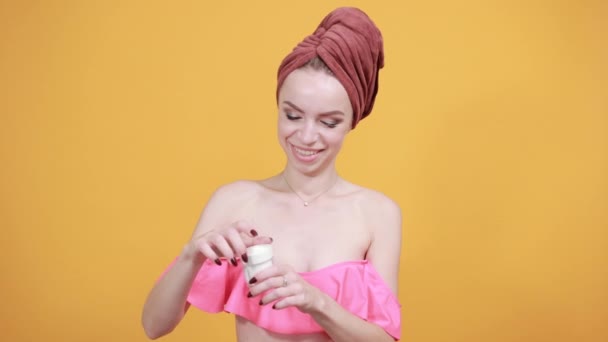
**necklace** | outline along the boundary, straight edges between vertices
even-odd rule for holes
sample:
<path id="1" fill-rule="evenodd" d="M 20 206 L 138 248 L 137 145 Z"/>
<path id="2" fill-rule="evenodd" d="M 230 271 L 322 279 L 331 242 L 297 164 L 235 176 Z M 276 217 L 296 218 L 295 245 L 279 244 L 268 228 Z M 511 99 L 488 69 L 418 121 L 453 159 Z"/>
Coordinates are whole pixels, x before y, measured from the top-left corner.
<path id="1" fill-rule="evenodd" d="M 308 200 L 306 200 L 299 195 L 289 183 L 286 178 L 283 172 L 281 175 L 287 185 L 292 192 L 302 201 L 304 206 L 306 207 L 310 205 L 313 201 L 317 199 L 322 195 L 329 191 L 337 182 L 339 177 L 336 177 L 336 180 L 326 189 L 317 195 L 312 198 Z"/>

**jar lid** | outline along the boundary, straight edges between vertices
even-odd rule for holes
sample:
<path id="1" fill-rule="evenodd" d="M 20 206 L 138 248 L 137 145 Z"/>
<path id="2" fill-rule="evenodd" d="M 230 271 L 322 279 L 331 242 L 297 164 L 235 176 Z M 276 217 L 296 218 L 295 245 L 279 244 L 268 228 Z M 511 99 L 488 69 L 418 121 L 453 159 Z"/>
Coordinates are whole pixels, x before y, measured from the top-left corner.
<path id="1" fill-rule="evenodd" d="M 268 244 L 259 244 L 261 245 L 256 245 L 248 247 L 247 250 L 248 263 L 256 264 L 264 262 L 268 260 L 272 259 L 273 255 L 272 245 Z"/>

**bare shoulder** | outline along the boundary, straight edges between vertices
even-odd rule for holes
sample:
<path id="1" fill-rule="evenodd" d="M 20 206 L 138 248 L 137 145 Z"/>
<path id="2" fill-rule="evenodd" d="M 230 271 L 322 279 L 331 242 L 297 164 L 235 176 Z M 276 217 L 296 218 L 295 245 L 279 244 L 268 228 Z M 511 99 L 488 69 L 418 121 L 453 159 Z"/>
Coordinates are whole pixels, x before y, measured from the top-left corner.
<path id="1" fill-rule="evenodd" d="M 365 194 L 367 204 L 372 214 L 381 215 L 388 215 L 392 216 L 397 215 L 401 216 L 401 210 L 398 204 L 394 200 L 383 193 L 376 190 L 366 189 Z"/>
<path id="2" fill-rule="evenodd" d="M 238 203 L 244 200 L 248 200 L 258 195 L 262 189 L 262 188 L 259 182 L 251 180 L 238 180 L 221 186 L 217 188 L 211 198 L 212 201 L 219 201 L 225 203 L 227 202 Z"/>
<path id="3" fill-rule="evenodd" d="M 248 204 L 253 203 L 258 199 L 263 188 L 258 182 L 247 180 L 239 180 L 221 186 L 217 188 L 207 202 L 200 216 L 195 232 L 201 232 L 209 230 L 220 225 L 229 223 L 236 220 L 239 220 Z"/>
<path id="4" fill-rule="evenodd" d="M 365 217 L 371 221 L 382 220 L 386 219 L 393 220 L 401 220 L 401 209 L 397 202 L 385 194 L 379 191 L 364 187 L 355 184 L 349 183 L 349 187 L 352 193 L 355 198 L 355 202 Z"/>

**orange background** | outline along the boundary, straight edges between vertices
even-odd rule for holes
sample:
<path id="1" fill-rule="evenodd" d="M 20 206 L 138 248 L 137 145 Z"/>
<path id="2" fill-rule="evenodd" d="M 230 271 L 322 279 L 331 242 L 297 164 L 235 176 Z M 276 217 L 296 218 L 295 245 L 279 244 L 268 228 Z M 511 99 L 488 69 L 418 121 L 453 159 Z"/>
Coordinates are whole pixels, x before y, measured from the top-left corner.
<path id="1" fill-rule="evenodd" d="M 105 1 L 0 1 L 0 214 L 1 240 L 0 328 L 4 341 L 145 341 L 139 319 L 144 299 L 158 275 L 186 242 L 209 195 L 219 185 L 241 178 L 261 178 L 278 172 L 285 162 L 275 135 L 275 72 L 282 57 L 332 9 L 347 2 L 312 0 L 303 2 Z M 405 215 L 399 296 L 403 306 L 403 341 L 461 341 L 608 341 L 608 8 L 605 1 L 355 1 L 347 3 L 363 8 L 376 22 L 385 36 L 386 67 L 380 75 L 381 88 L 374 111 L 349 137 L 339 160 L 339 173 L 354 182 L 385 192 L 400 204 Z M 233 321 L 229 315 L 209 315 L 193 310 L 166 341 L 234 341 Z"/>

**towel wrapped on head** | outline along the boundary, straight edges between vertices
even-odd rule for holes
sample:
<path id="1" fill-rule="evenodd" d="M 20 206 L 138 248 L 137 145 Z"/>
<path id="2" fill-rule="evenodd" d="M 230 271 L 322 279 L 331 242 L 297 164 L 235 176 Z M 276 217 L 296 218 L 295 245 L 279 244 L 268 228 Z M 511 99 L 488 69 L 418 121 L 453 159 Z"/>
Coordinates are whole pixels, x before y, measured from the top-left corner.
<path id="1" fill-rule="evenodd" d="M 352 129 L 356 127 L 357 123 L 371 113 L 378 90 L 378 72 L 384 65 L 384 57 L 382 36 L 380 31 L 366 14 L 357 8 L 349 7 L 343 7 L 330 12 L 322 21 L 313 34 L 307 37 L 294 48 L 284 59 L 278 68 L 277 101 L 280 89 L 286 77 L 293 71 L 304 66 L 311 60 L 316 57 L 321 59 L 345 88 L 350 100 L 353 111 Z"/>

